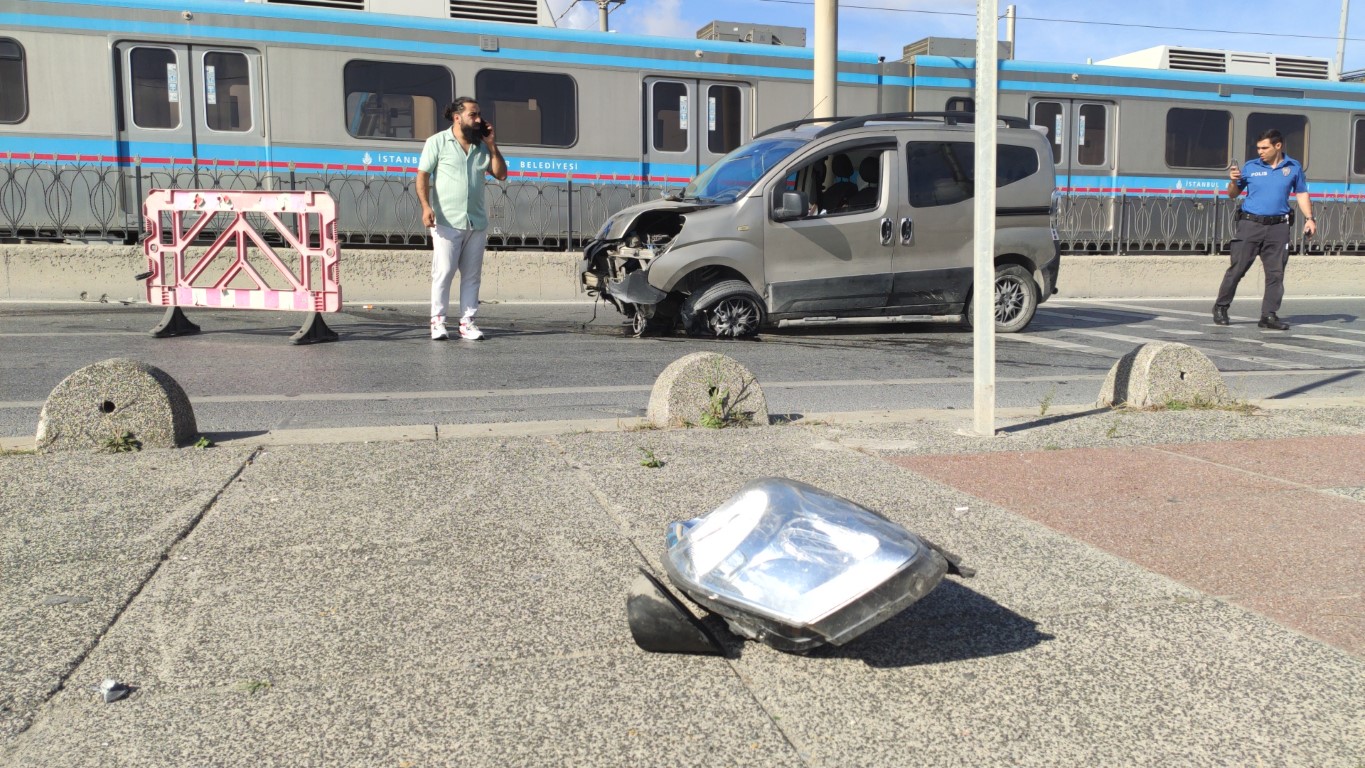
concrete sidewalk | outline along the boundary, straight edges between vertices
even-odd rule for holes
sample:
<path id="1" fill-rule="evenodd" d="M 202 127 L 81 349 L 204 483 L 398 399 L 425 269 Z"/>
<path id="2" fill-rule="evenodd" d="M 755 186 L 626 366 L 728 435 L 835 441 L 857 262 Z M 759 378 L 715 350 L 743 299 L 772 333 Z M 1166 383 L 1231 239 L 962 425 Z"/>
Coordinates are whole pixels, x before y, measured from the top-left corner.
<path id="1" fill-rule="evenodd" d="M 410 428 L 407 441 L 320 442 L 327 434 L 243 436 L 207 450 L 0 457 L 0 765 L 285 765 L 1249 765 L 1362 766 L 1365 749 L 1365 406 L 1263 411 L 1078 412 L 1006 419 L 1002 437 L 963 437 L 967 413 L 885 415 L 879 420 L 820 419 L 759 429 L 574 431 Z M 945 581 L 924 600 L 851 644 L 799 657 L 731 639 L 726 658 L 647 655 L 633 645 L 625 620 L 625 592 L 637 566 L 660 571 L 665 523 L 710 511 L 752 477 L 786 475 L 856 500 L 959 554 L 979 575 Z M 105 705 L 92 688 L 107 677 L 134 685 L 130 698 Z M 640 466 L 646 449 L 665 463 L 659 469 Z"/>

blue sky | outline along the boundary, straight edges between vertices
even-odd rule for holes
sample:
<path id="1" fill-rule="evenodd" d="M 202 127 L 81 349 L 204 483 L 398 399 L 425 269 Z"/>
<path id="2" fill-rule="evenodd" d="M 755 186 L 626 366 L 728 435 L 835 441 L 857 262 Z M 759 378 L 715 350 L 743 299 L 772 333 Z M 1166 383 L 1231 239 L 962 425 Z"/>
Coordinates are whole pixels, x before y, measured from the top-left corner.
<path id="1" fill-rule="evenodd" d="M 1221 0 L 1088 0 L 1017 0 L 1017 59 L 1081 64 L 1158 45 L 1167 45 L 1315 56 L 1335 61 L 1342 0 L 1283 0 L 1276 2 Z M 900 58 L 903 46 L 927 36 L 974 37 L 976 0 L 840 0 L 840 48 Z M 767 23 L 806 28 L 808 48 L 813 44 L 814 0 L 627 0 L 611 11 L 611 28 L 623 33 L 693 38 L 699 28 L 714 20 Z M 548 0 L 555 14 L 564 14 L 560 26 L 596 29 L 599 17 L 595 0 Z M 1358 2 L 1348 26 L 1345 70 L 1365 69 L 1365 2 Z M 999 0 L 1001 15 L 1008 2 Z M 1228 34 L 1202 30 L 1230 30 Z M 1002 20 L 999 37 L 1005 34 Z"/>

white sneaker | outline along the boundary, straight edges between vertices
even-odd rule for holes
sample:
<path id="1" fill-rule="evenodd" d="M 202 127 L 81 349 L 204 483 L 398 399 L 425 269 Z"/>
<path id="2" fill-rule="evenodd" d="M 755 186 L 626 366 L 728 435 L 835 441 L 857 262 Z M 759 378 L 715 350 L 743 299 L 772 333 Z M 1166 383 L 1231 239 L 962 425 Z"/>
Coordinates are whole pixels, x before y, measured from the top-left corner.
<path id="1" fill-rule="evenodd" d="M 483 332 L 479 329 L 472 318 L 465 318 L 460 321 L 459 328 L 460 337 L 465 340 L 482 340 L 484 336 Z"/>
<path id="2" fill-rule="evenodd" d="M 431 336 L 432 340 L 447 340 L 449 337 L 443 318 L 433 318 L 431 325 Z"/>

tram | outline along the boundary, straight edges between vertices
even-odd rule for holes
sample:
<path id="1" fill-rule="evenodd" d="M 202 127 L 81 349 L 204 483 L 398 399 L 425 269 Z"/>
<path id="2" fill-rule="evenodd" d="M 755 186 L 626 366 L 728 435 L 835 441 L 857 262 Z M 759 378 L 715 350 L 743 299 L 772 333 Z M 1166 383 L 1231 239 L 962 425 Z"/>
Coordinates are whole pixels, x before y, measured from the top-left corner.
<path id="1" fill-rule="evenodd" d="M 626 35 L 461 19 L 414 17 L 286 3 L 200 0 L 0 0 L 0 239 L 135 241 L 144 230 L 140 202 L 152 188 L 324 189 L 338 201 L 341 237 L 351 243 L 400 246 L 426 243 L 414 190 L 415 166 L 424 138 L 443 128 L 441 110 L 456 94 L 475 96 L 510 163 L 508 182 L 490 184 L 490 248 L 568 249 L 579 246 L 616 210 L 679 188 L 714 161 L 772 125 L 810 116 L 814 53 L 803 47 Z M 1308 171 L 1321 229 L 1311 249 L 1353 253 L 1365 239 L 1365 85 L 1337 82 L 1315 60 L 1257 75 L 1205 65 L 1202 72 L 1115 64 L 1071 65 L 1003 61 L 999 77 L 1001 114 L 1025 117 L 1052 140 L 1059 184 L 1055 220 L 1065 252 L 1214 252 L 1223 246 L 1231 210 L 1219 196 L 1229 163 L 1247 158 L 1259 129 L 1277 126 Z M 838 54 L 838 113 L 971 110 L 974 62 L 970 58 L 913 54 L 892 62 L 867 52 Z"/>

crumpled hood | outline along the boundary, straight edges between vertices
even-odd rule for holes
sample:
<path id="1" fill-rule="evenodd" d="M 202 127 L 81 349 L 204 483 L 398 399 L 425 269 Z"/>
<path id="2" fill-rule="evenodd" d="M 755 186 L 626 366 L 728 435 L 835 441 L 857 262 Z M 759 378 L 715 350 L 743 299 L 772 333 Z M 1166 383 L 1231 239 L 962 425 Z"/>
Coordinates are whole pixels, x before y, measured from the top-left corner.
<path id="1" fill-rule="evenodd" d="M 641 215 L 656 212 L 668 212 L 685 213 L 697 210 L 716 207 L 717 204 L 694 201 L 680 201 L 661 199 L 631 206 L 620 211 L 607 219 L 596 234 L 598 240 L 612 240 L 622 238 Z"/>

